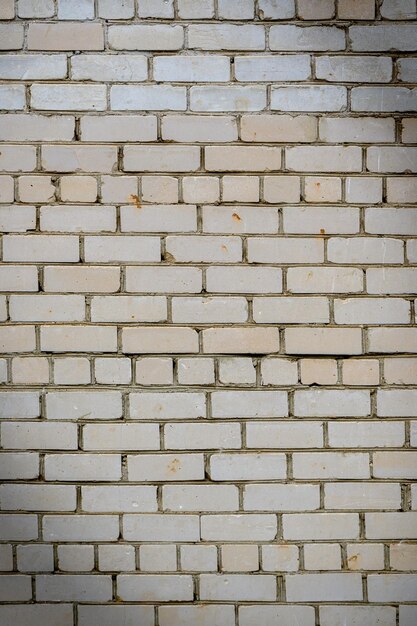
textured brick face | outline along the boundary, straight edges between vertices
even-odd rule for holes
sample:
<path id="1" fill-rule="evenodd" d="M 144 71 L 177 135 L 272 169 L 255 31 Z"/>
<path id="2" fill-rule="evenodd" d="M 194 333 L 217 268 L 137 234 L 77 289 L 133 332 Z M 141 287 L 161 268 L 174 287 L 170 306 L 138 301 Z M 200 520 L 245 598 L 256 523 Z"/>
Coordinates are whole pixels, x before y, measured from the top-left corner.
<path id="1" fill-rule="evenodd" d="M 417 622 L 417 488 L 410 483 L 417 478 L 417 266 L 417 1 L 411 0 L 0 0 L 0 479 L 0 625 L 8 626 L 415 626 Z"/>

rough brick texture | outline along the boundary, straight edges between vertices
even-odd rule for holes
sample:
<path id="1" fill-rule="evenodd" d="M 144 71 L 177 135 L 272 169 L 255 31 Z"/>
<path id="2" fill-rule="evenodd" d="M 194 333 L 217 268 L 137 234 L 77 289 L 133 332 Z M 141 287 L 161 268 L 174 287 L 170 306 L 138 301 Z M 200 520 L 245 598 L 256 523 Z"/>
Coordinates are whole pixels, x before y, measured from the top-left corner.
<path id="1" fill-rule="evenodd" d="M 417 338 L 415 298 L 417 282 L 417 60 L 416 0 L 0 0 L 0 281 L 0 620 L 2 626 L 416 626 L 417 614 L 417 488 L 410 484 L 417 476 Z"/>

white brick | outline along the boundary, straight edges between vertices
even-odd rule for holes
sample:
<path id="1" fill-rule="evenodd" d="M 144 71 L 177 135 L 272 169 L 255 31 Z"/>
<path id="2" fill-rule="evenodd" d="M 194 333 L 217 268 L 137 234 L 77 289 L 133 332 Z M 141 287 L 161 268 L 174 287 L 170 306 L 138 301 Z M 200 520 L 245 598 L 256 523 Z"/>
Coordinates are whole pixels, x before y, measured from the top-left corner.
<path id="1" fill-rule="evenodd" d="M 296 511 L 301 510 L 305 511 L 318 509 L 320 505 L 319 491 L 316 485 L 268 485 L 254 484 L 252 485 L 246 485 L 244 489 L 244 510 L 249 511 Z"/>
<path id="2" fill-rule="evenodd" d="M 347 104 L 347 95 L 345 87 L 320 85 L 320 86 L 277 87 L 272 90 L 271 99 L 271 110 L 299 112 L 310 111 L 341 111 L 345 109 Z"/>
<path id="3" fill-rule="evenodd" d="M 45 462 L 45 479 L 53 481 L 106 481 L 119 480 L 121 476 L 121 468 L 120 455 L 116 455 L 106 454 L 102 455 L 96 454 L 70 454 L 52 455 L 46 455 Z M 71 519 L 65 518 L 71 527 Z"/>
<path id="4" fill-rule="evenodd" d="M 313 240 L 309 239 L 297 238 L 296 240 L 289 238 L 250 238 L 248 241 L 248 258 L 249 262 L 286 264 L 295 263 L 318 263 L 324 261 L 324 242 L 318 239 Z M 295 219 L 299 215 L 297 208 L 288 210 L 296 212 Z M 291 231 L 291 226 L 285 221 L 288 230 Z M 284 221 L 287 215 L 284 208 Z M 301 230 L 298 222 L 297 230 Z M 304 224 L 308 221 L 305 219 Z M 298 243 L 294 246 L 295 241 Z"/>
<path id="5" fill-rule="evenodd" d="M 123 600 L 128 601 L 160 601 L 164 602 L 171 601 L 189 601 L 193 599 L 193 580 L 191 576 L 183 575 L 119 575 L 117 578 L 118 596 Z"/>
<path id="6" fill-rule="evenodd" d="M 3 424 L 1 430 L 3 447 L 11 449 L 20 449 L 33 448 L 41 450 L 43 449 L 72 450 L 78 448 L 77 428 L 75 424 L 69 423 L 33 423 L 12 422 Z"/>
<path id="7" fill-rule="evenodd" d="M 71 57 L 71 76 L 73 80 L 95 80 L 101 82 L 135 82 L 147 80 L 147 60 L 145 56 L 139 55 L 102 55 L 79 55 Z"/>
<path id="8" fill-rule="evenodd" d="M 194 425 L 186 424 L 169 424 L 165 426 L 165 444 L 167 449 L 195 450 L 214 449 L 222 448 L 227 449 L 241 448 L 241 430 L 239 424 L 212 423 L 205 424 L 199 423 Z"/>
<path id="9" fill-rule="evenodd" d="M 235 141 L 237 138 L 237 131 L 236 122 L 232 117 L 228 116 L 217 117 L 193 115 L 194 116 L 176 115 L 167 115 L 162 118 L 162 138 L 168 140 L 182 142 L 222 142 Z M 193 179 L 198 181 L 199 179 Z"/>
<path id="10" fill-rule="evenodd" d="M 169 57 L 160 56 L 154 59 L 154 80 L 159 81 L 182 82 L 199 82 L 203 75 L 205 82 L 227 82 L 230 78 L 230 62 L 228 57 L 223 57 L 219 55 L 213 56 L 185 56 Z"/>
<path id="11" fill-rule="evenodd" d="M 130 394 L 130 416 L 133 418 L 168 420 L 173 419 L 187 419 L 192 418 L 205 417 L 206 413 L 205 402 L 205 394 L 201 392 L 158 393 L 142 392 Z"/>
<path id="12" fill-rule="evenodd" d="M 253 303 L 253 310 L 254 320 L 259 323 L 272 323 L 276 322 L 287 323 L 305 323 L 312 322 L 325 323 L 329 321 L 329 310 L 328 301 L 324 298 L 318 298 L 310 297 L 306 298 L 300 297 L 294 298 L 286 296 L 287 297 L 263 298 L 254 298 Z"/>
<path id="13" fill-rule="evenodd" d="M 203 604 L 164 606 L 159 607 L 159 620 L 161 626 L 174 626 L 179 623 L 183 626 L 195 626 L 196 620 L 200 620 L 202 624 L 210 624 L 210 626 L 234 626 L 235 621 L 234 608 L 229 605 L 224 605 L 208 604 Z M 184 546 L 184 550 L 194 546 Z M 193 4 L 197 4 L 196 0 L 192 0 Z"/>
<path id="14" fill-rule="evenodd" d="M 294 0 L 259 0 L 259 6 L 258 10 L 260 19 L 264 20 L 278 20 L 292 18 L 295 16 L 295 4 Z"/>
<path id="15" fill-rule="evenodd" d="M 269 453 L 263 454 L 248 453 L 240 454 L 232 453 L 234 454 L 221 453 L 223 454 L 213 454 L 210 458 L 210 478 L 214 481 L 225 481 L 262 480 L 286 478 L 286 460 L 285 455 Z"/>
<path id="16" fill-rule="evenodd" d="M 62 626 L 72 626 L 73 616 L 73 609 L 71 604 L 18 604 L 20 605 L 13 604 L 0 606 L 0 617 L 5 626 L 11 626 L 20 622 L 23 623 L 30 621 L 33 626 L 54 626 L 57 622 L 62 624 Z"/>
<path id="17" fill-rule="evenodd" d="M 21 110 L 25 108 L 25 91 L 24 86 L 17 86 L 0 85 L 0 110 Z"/>
<path id="18" fill-rule="evenodd" d="M 236 78 L 239 82 L 290 81 L 300 81 L 309 79 L 311 74 L 310 59 L 309 55 L 286 56 L 282 55 L 278 56 L 237 56 L 235 59 L 235 74 Z"/>
<path id="19" fill-rule="evenodd" d="M 342 605 L 338 606 L 320 606 L 320 623 L 324 626 L 343 626 L 348 623 L 351 626 L 359 626 L 365 623 L 369 626 L 394 626 L 396 618 L 395 613 L 395 608 L 387 606 L 353 606 Z"/>
<path id="20" fill-rule="evenodd" d="M 322 117 L 319 121 L 319 130 L 320 138 L 326 142 L 373 143 L 378 141 L 385 142 L 390 142 L 395 140 L 395 124 L 393 118 L 381 118 L 381 119 L 370 117 L 346 118 L 347 117 L 340 118 Z M 359 181 L 361 179 L 353 179 Z"/>
<path id="21" fill-rule="evenodd" d="M 397 574 L 383 574 L 381 575 L 370 575 L 368 578 L 368 594 L 370 602 L 376 602 L 380 601 L 387 602 L 397 601 L 404 602 L 413 602 L 415 598 L 417 580 L 415 575 Z"/>
<path id="22" fill-rule="evenodd" d="M 108 31 L 109 45 L 111 49 L 120 50 L 177 50 L 182 47 L 184 38 L 182 26 L 176 25 L 155 24 L 147 25 L 142 24 L 138 25 L 128 25 L 119 26 L 119 25 L 110 26 Z"/>
<path id="23" fill-rule="evenodd" d="M 286 392 L 272 391 L 218 391 L 212 393 L 212 416 L 218 418 L 241 417 L 275 417 L 286 416 L 288 412 Z"/>
<path id="24" fill-rule="evenodd" d="M 114 391 L 99 391 L 95 392 L 87 391 L 79 391 L 61 392 L 48 392 L 46 399 L 46 415 L 48 419 L 80 419 L 84 417 L 88 417 L 88 419 L 118 419 L 122 414 L 121 393 Z"/>
<path id="25" fill-rule="evenodd" d="M 9 114 L 5 115 L 0 115 L 0 139 L 12 141 L 61 141 L 72 140 L 74 133 L 75 118 L 67 115 L 53 115 L 49 116 L 38 114 Z M 48 64 L 42 56 L 42 62 L 47 68 Z M 24 69 L 25 75 L 28 70 Z M 58 58 L 53 55 L 53 59 Z"/>
<path id="26" fill-rule="evenodd" d="M 344 482 L 342 483 L 325 484 L 325 508 L 334 509 L 350 510 L 355 509 L 359 510 L 380 509 L 399 509 L 401 506 L 401 492 L 399 484 L 348 483 Z M 368 533 L 366 537 L 371 537 Z"/>
<path id="27" fill-rule="evenodd" d="M 202 600 L 229 600 L 227 601 L 240 600 L 270 601 L 276 599 L 276 581 L 274 576 L 270 575 L 262 575 L 254 576 L 241 574 L 227 575 L 202 574 L 200 578 L 200 592 Z"/>
<path id="28" fill-rule="evenodd" d="M 373 422 L 369 421 L 359 422 L 346 422 L 339 421 L 328 424 L 329 434 L 329 445 L 332 447 L 350 448 L 373 447 L 401 447 L 404 443 L 404 425 L 399 422 Z"/>
<path id="29" fill-rule="evenodd" d="M 303 624 L 303 626 L 314 626 L 315 621 L 314 611 L 313 607 L 301 606 L 291 605 L 293 606 L 274 604 L 276 605 L 261 604 L 263 605 L 243 606 L 239 606 L 239 620 L 240 626 L 255 626 L 259 623 L 259 619 L 262 619 L 263 623 L 267 624 L 279 623 L 279 622 L 291 624 L 291 620 L 295 624 Z M 277 569 L 282 570 L 280 565 Z M 268 0 L 263 0 L 264 4 Z M 272 4 L 272 0 L 268 1 Z M 289 546 L 284 547 L 289 549 Z"/>
<path id="30" fill-rule="evenodd" d="M 314 26 L 304 27 L 292 25 L 280 25 L 278 26 L 272 26 L 270 30 L 270 46 L 271 50 L 284 51 L 314 51 L 341 50 L 345 49 L 345 35 L 342 29 L 330 26 L 322 26 L 318 27 Z"/>
<path id="31" fill-rule="evenodd" d="M 112 594 L 112 581 L 110 576 L 98 575 L 64 575 L 60 576 L 52 575 L 38 575 L 36 578 L 36 599 L 40 601 L 92 601 L 101 602 L 111 600 Z"/>
<path id="32" fill-rule="evenodd" d="M 349 36 L 353 51 L 373 51 L 398 50 L 411 51 L 415 50 L 415 40 L 417 32 L 415 26 L 411 24 L 407 25 L 396 25 L 374 24 L 375 25 L 365 26 L 354 25 L 349 28 Z"/>
<path id="33" fill-rule="evenodd" d="M 177 110 L 181 111 L 186 109 L 186 89 L 183 87 L 174 87 L 166 85 L 114 85 L 110 91 L 110 101 L 111 109 L 116 111 L 159 110 Z"/>
<path id="34" fill-rule="evenodd" d="M 50 485 L 2 485 L 0 489 L 0 505 L 2 510 L 47 511 L 74 511 L 76 508 L 76 492 L 74 486 Z"/>
<path id="35" fill-rule="evenodd" d="M 369 415 L 370 409 L 370 391 L 362 390 L 301 390 L 295 392 L 295 404 L 294 411 L 297 416 L 349 417 L 357 417 Z"/>
<path id="36" fill-rule="evenodd" d="M 123 516 L 123 537 L 129 541 L 139 541 L 147 542 L 151 541 L 164 542 L 174 542 L 179 541 L 196 542 L 200 541 L 199 520 L 198 515 L 172 515 L 168 514 L 158 515 L 154 514 L 148 515 L 144 514 L 132 515 L 127 514 Z"/>
<path id="37" fill-rule="evenodd" d="M 204 298 L 196 297 L 190 298 L 172 298 L 172 319 L 174 323 L 212 323 L 245 322 L 248 316 L 247 301 L 243 298 L 232 298 L 208 297 Z"/>
<path id="38" fill-rule="evenodd" d="M 82 487 L 81 492 L 81 496 L 82 510 L 89 512 L 118 512 L 122 513 L 133 512 L 137 513 L 157 511 L 156 488 L 149 486 L 132 486 L 106 486 Z"/>
<path id="39" fill-rule="evenodd" d="M 51 85 L 53 84 L 44 85 L 38 84 L 31 87 L 31 105 L 33 109 L 44 110 L 91 110 L 102 111 L 106 109 L 106 87 L 103 85 L 85 85 L 81 84 L 61 85 Z"/>
<path id="40" fill-rule="evenodd" d="M 165 454 L 161 455 L 146 455 L 128 456 L 128 476 L 129 480 L 137 480 L 141 482 L 164 482 L 194 480 L 204 480 L 204 459 L 202 454 Z"/>
<path id="41" fill-rule="evenodd" d="M 276 517 L 271 514 L 238 514 L 236 515 L 219 515 L 211 516 L 203 515 L 201 518 L 201 537 L 203 540 L 216 541 L 268 541 L 274 539 L 277 530 Z"/>
<path id="42" fill-rule="evenodd" d="M 86 424 L 83 429 L 83 450 L 155 450 L 159 449 L 159 429 L 157 425 L 153 424 L 102 424 L 98 425 Z"/>
<path id="43" fill-rule="evenodd" d="M 303 421 L 303 423 L 273 422 L 247 422 L 247 448 L 308 448 L 321 447 L 323 439 L 322 432 L 322 424 L 319 422 L 307 422 Z"/>
<path id="44" fill-rule="evenodd" d="M 207 287 L 207 291 L 211 292 L 226 293 L 280 293 L 282 290 L 282 272 L 280 268 L 264 267 L 255 267 L 223 266 L 221 267 L 209 267 L 206 271 Z"/>
<path id="45" fill-rule="evenodd" d="M 362 160 L 361 149 L 356 146 L 341 147 L 339 146 L 310 146 L 300 147 L 295 147 L 286 148 L 287 169 L 291 171 L 342 172 L 360 172 L 362 168 Z"/>
<path id="46" fill-rule="evenodd" d="M 362 592 L 362 582 L 360 574 L 346 573 L 333 573 L 329 574 L 318 574 L 286 575 L 287 602 L 313 601 L 361 601 L 363 597 Z"/>
<path id="47" fill-rule="evenodd" d="M 381 83 L 386 82 L 390 82 L 392 77 L 392 63 L 391 59 L 387 57 L 347 56 L 323 56 L 316 59 L 316 78 L 332 82 L 376 82 Z"/>
<path id="48" fill-rule="evenodd" d="M 266 105 L 266 94 L 265 87 L 259 86 L 233 86 L 199 86 L 191 87 L 190 92 L 190 107 L 191 111 L 223 112 L 228 111 L 256 111 L 263 110 Z"/>
<path id="49" fill-rule="evenodd" d="M 189 28 L 189 34 L 188 47 L 197 49 L 208 50 L 261 50 L 265 49 L 265 36 L 263 27 L 255 25 L 212 24 L 207 25 L 203 24 L 196 25 L 192 24 Z"/>
<path id="50" fill-rule="evenodd" d="M 232 485 L 202 485 L 198 486 L 190 485 L 176 485 L 162 487 L 162 505 L 164 510 L 173 511 L 214 511 L 236 511 L 239 507 L 239 493 L 237 487 Z"/>

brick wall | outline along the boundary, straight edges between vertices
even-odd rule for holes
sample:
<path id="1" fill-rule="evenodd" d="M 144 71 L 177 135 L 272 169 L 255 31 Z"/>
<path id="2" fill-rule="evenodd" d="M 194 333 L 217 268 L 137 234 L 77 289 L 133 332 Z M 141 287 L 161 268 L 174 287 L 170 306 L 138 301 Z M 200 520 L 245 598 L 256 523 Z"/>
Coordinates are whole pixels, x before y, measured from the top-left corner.
<path id="1" fill-rule="evenodd" d="M 417 473 L 417 337 L 414 296 L 417 284 L 417 181 L 417 117 L 416 1 L 408 0 L 145 0 L 0 0 L 0 228 L 3 233 L 0 273 L 1 416 L 0 495 L 0 623 L 4 626 L 411 626 L 417 625 L 417 491 L 411 483 Z"/>

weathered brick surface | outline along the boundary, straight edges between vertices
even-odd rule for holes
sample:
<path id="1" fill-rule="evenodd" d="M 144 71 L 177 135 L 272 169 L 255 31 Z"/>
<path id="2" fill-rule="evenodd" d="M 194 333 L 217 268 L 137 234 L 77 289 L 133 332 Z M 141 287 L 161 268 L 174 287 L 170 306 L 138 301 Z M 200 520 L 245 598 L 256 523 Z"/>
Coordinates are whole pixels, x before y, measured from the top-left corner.
<path id="1" fill-rule="evenodd" d="M 417 620 L 417 476 L 417 238 L 417 5 L 413 0 L 0 0 L 0 479 L 0 625 L 11 626 L 415 626 Z"/>

